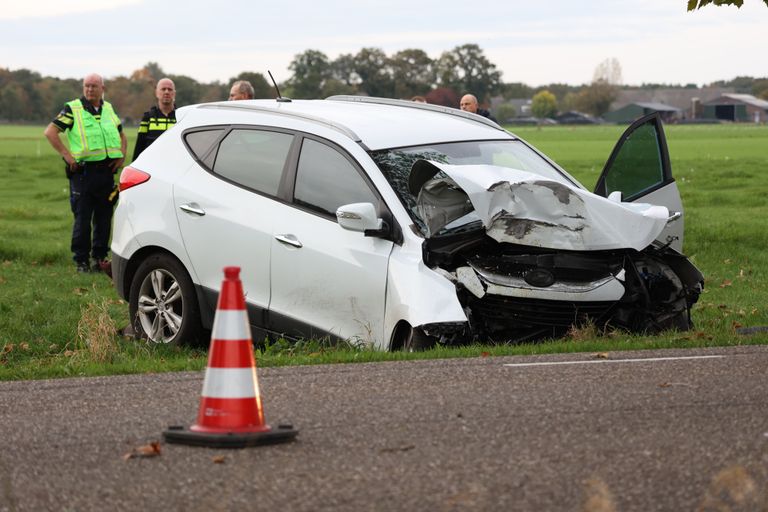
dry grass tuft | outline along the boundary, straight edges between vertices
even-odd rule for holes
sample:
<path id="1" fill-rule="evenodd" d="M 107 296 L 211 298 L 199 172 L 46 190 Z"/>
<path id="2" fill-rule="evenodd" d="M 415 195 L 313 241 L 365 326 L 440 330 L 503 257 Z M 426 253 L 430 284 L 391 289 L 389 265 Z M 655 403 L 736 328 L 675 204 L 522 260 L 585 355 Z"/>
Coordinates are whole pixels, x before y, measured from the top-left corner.
<path id="1" fill-rule="evenodd" d="M 100 303 L 91 302 L 82 308 L 80 320 L 77 327 L 78 347 L 78 352 L 87 353 L 94 362 L 104 363 L 112 361 L 119 350 L 116 338 L 117 328 L 108 311 L 109 301 L 105 299 Z"/>
<path id="2" fill-rule="evenodd" d="M 573 341 L 584 341 L 593 340 L 603 333 L 590 318 L 585 323 L 571 326 L 568 331 L 566 337 Z"/>

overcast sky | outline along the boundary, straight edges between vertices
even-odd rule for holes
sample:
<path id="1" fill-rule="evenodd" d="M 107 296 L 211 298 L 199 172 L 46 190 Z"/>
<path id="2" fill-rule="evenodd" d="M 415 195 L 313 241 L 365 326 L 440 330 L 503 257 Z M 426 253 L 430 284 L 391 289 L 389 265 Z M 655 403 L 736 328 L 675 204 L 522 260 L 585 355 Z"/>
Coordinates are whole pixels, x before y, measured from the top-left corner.
<path id="1" fill-rule="evenodd" d="M 330 59 L 368 47 L 379 47 L 389 55 L 407 48 L 421 48 L 433 58 L 465 42 L 478 44 L 492 63 L 500 69 L 505 82 L 521 82 L 534 86 L 555 82 L 578 84 L 590 82 L 597 64 L 614 57 L 621 63 L 624 84 L 658 83 L 705 84 L 742 75 L 768 77 L 768 9 L 762 0 L 746 0 L 743 8 L 710 6 L 692 13 L 686 12 L 686 0 L 492 0 L 484 2 L 389 0 L 345 2 L 341 0 L 228 0 L 219 2 L 190 0 L 26 0 L 5 1 L 0 13 L 0 66 L 12 69 L 26 68 L 61 78 L 79 78 L 92 71 L 106 76 L 128 75 L 150 61 L 158 62 L 168 74 L 184 74 L 203 82 L 227 82 L 241 71 L 271 72 L 279 82 L 289 78 L 288 66 L 295 55 L 311 48 L 324 52 Z"/>

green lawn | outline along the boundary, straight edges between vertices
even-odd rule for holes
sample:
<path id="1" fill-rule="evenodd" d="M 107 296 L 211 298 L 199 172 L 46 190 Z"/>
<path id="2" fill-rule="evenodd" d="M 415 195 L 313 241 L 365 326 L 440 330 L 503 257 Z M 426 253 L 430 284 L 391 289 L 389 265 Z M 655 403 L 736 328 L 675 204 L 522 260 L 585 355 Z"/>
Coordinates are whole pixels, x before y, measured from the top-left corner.
<path id="1" fill-rule="evenodd" d="M 43 126 L 0 126 L 0 330 L 0 379 L 194 369 L 205 366 L 205 349 L 158 347 L 102 333 L 127 325 L 127 306 L 119 299 L 105 275 L 77 275 L 71 260 L 69 241 L 72 218 L 62 161 L 43 138 Z M 436 350 L 421 354 L 383 354 L 361 349 L 326 347 L 315 341 L 296 346 L 281 342 L 259 353 L 260 365 L 382 360 L 417 357 L 456 357 L 489 354 L 674 347 L 768 342 L 767 332 L 747 337 L 735 333 L 737 327 L 768 325 L 768 269 L 766 216 L 768 211 L 768 127 L 749 125 L 665 126 L 673 168 L 686 210 L 686 231 L 684 249 L 706 277 L 706 289 L 693 313 L 696 330 L 688 333 L 668 333 L 652 337 L 615 335 L 598 337 L 587 334 L 572 339 L 514 347 L 474 347 Z M 614 126 L 578 127 L 511 127 L 512 131 L 546 153 L 591 189 L 623 128 Z M 97 345 L 107 348 L 106 357 L 97 357 Z M 128 128 L 131 153 L 136 128 Z M 99 331 L 98 319 L 111 323 Z"/>

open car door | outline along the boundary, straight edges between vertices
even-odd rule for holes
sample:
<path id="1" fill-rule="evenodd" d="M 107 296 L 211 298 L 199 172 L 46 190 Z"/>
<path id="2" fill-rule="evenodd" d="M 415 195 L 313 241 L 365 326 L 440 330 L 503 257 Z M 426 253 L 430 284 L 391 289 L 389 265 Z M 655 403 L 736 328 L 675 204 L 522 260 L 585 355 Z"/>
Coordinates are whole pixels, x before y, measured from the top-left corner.
<path id="1" fill-rule="evenodd" d="M 620 192 L 621 201 L 632 202 L 640 202 L 667 207 L 669 211 L 669 219 L 667 225 L 656 240 L 663 245 L 668 245 L 682 254 L 684 228 L 683 209 L 679 192 L 672 174 L 666 140 L 659 113 L 655 112 L 638 119 L 623 133 L 613 150 L 597 182 L 594 193 L 608 198 L 612 193 Z"/>

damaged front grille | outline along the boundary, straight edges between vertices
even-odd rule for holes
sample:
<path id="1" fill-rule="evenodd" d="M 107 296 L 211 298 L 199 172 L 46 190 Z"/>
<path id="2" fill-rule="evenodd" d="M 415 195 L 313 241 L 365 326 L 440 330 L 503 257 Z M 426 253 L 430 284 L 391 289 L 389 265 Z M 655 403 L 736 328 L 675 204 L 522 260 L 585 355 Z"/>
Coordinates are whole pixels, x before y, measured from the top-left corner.
<path id="1" fill-rule="evenodd" d="M 615 301 L 589 302 L 572 302 L 552 300 L 530 299 L 487 294 L 481 300 L 473 296 L 468 305 L 473 314 L 472 323 L 496 342 L 518 342 L 532 337 L 561 336 L 572 326 L 582 325 L 590 321 L 598 325 L 610 315 L 611 308 L 615 305 Z"/>

